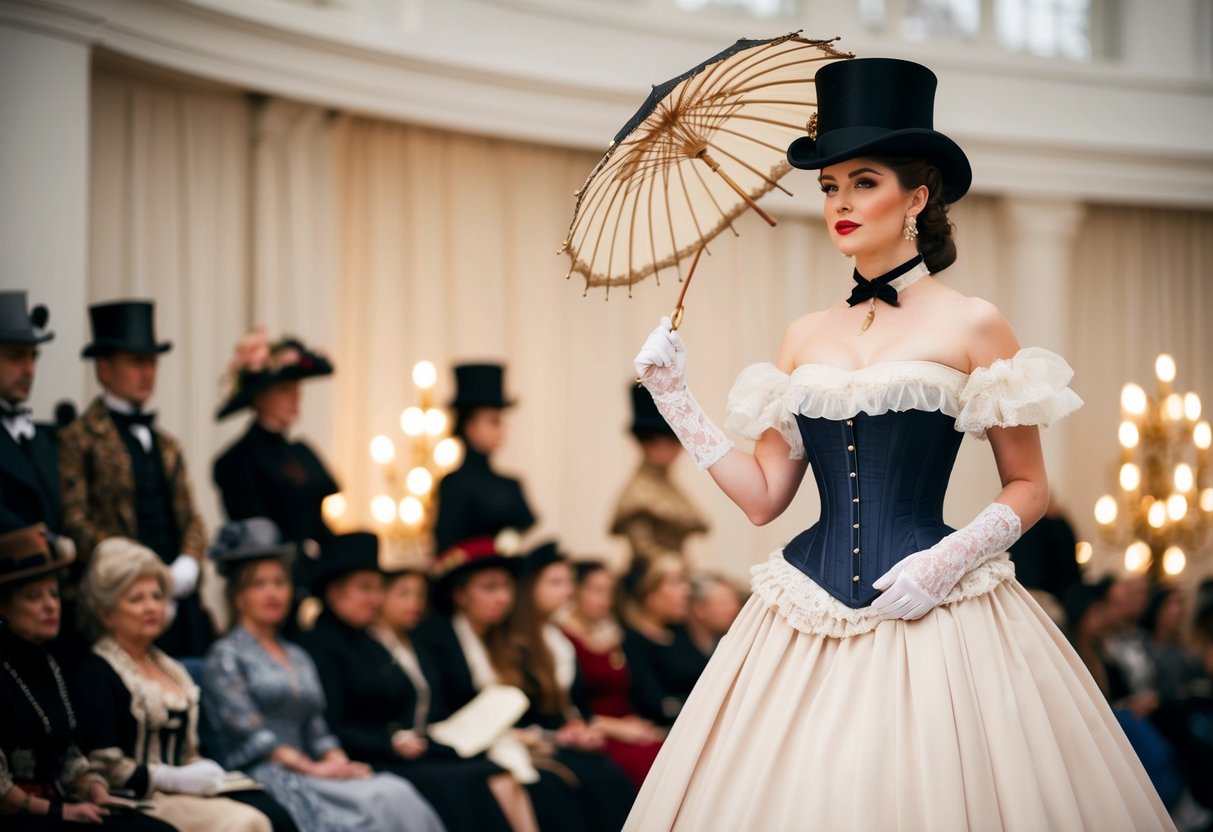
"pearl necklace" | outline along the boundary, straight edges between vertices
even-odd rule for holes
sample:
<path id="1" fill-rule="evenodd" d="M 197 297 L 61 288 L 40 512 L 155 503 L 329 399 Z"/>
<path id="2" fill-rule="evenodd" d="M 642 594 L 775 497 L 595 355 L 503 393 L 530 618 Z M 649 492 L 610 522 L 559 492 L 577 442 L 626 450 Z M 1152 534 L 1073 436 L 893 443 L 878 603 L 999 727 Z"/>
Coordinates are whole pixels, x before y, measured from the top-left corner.
<path id="1" fill-rule="evenodd" d="M 49 737 L 54 733 L 49 718 L 32 692 L 16 670 L 6 659 L 2 664 L 13 679 L 42 722 L 45 732 Z M 48 664 L 55 679 L 59 696 L 67 714 L 70 729 L 75 730 L 77 724 L 64 681 L 57 662 L 50 656 L 46 656 Z"/>

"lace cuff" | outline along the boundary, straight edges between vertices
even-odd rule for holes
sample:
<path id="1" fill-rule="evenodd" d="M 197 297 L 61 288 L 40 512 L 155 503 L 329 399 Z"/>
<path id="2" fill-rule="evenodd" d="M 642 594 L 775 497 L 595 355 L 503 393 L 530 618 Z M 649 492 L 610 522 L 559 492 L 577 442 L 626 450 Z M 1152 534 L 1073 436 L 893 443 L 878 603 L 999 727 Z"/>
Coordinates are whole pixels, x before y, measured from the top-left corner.
<path id="1" fill-rule="evenodd" d="M 1018 514 L 1006 504 L 993 502 L 979 513 L 969 524 L 953 532 L 928 549 L 909 557 L 902 573 L 935 600 L 942 599 L 963 575 L 997 554 L 1005 551 L 1021 536 L 1022 526 Z"/>
<path id="2" fill-rule="evenodd" d="M 975 369 L 960 394 L 960 411 L 956 423 L 957 429 L 984 440 L 988 428 L 1033 425 L 1045 427 L 1077 410 L 1083 403 L 1080 397 L 1067 386 L 1073 375 L 1073 370 L 1062 357 L 1048 350 L 1033 347 L 1022 349 L 1011 358 L 997 360 L 988 367 Z"/>
<path id="3" fill-rule="evenodd" d="M 734 445 L 711 420 L 689 390 L 684 388 L 663 394 L 650 388 L 654 403 L 665 420 L 701 470 L 706 470 L 728 453 Z"/>
<path id="4" fill-rule="evenodd" d="M 802 438 L 793 413 L 787 405 L 785 398 L 790 386 L 790 377 L 771 363 L 758 363 L 745 368 L 739 376 L 728 396 L 728 414 L 724 426 L 748 439 L 758 440 L 767 429 L 776 429 L 789 447 L 789 459 L 804 459 L 805 453 Z"/>
<path id="5" fill-rule="evenodd" d="M 776 610 L 789 625 L 803 633 L 834 638 L 846 638 L 870 632 L 885 620 L 870 607 L 851 608 L 840 601 L 783 558 L 782 550 L 778 550 L 765 562 L 751 568 L 751 585 L 754 600 Z M 949 604 L 984 595 L 1015 575 L 1014 566 L 1006 554 L 1000 554 L 982 564 L 962 577 L 940 603 Z"/>

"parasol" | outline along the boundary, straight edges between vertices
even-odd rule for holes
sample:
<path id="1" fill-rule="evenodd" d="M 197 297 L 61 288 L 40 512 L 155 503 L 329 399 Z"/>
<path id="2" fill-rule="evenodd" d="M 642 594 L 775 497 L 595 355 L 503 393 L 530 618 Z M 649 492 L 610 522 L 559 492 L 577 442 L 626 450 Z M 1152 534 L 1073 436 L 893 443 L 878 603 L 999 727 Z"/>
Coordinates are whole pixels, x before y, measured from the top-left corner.
<path id="1" fill-rule="evenodd" d="M 794 138 L 815 132 L 816 105 L 815 74 L 820 65 L 854 56 L 833 49 L 834 40 L 807 40 L 797 32 L 766 40 L 743 39 L 676 78 L 654 87 L 645 102 L 616 136 L 576 195 L 574 216 L 560 252 L 568 253 L 572 264 L 565 278 L 576 272 L 584 277 L 586 292 L 592 287 L 629 287 L 647 277 L 674 268 L 683 287 L 673 318 L 676 329 L 681 319 L 683 297 L 699 257 L 707 243 L 727 228 L 737 235 L 733 222 L 751 208 L 773 227 L 777 223 L 756 202 L 774 188 L 790 193 L 777 182 L 790 169 L 785 150 Z M 693 254 L 696 258 L 684 276 L 683 261 Z"/>

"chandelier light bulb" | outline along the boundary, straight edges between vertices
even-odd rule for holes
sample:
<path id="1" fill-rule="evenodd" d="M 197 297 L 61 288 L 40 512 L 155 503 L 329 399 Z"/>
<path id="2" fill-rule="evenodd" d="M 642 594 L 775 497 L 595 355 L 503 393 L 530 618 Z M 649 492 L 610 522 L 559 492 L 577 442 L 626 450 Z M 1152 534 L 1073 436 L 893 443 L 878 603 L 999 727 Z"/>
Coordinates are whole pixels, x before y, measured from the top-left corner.
<path id="1" fill-rule="evenodd" d="M 323 499 L 321 507 L 322 514 L 326 519 L 331 521 L 340 519 L 345 513 L 348 507 L 346 498 L 343 493 L 338 492 L 327 496 Z"/>
<path id="2" fill-rule="evenodd" d="M 409 471 L 406 480 L 406 486 L 411 493 L 417 495 L 425 495 L 431 490 L 433 483 L 433 478 L 429 470 L 423 467 L 415 467 Z"/>
<path id="3" fill-rule="evenodd" d="M 1201 492 L 1200 499 L 1200 506 L 1203 512 L 1213 512 L 1213 488 L 1206 488 Z"/>
<path id="4" fill-rule="evenodd" d="M 1139 444 L 1140 438 L 1140 433 L 1136 424 L 1130 421 L 1123 421 L 1120 425 L 1118 433 L 1121 446 L 1127 449 L 1135 448 Z"/>
<path id="5" fill-rule="evenodd" d="M 422 390 L 427 390 L 432 388 L 436 381 L 437 376 L 437 372 L 434 364 L 427 360 L 422 360 L 415 364 L 412 371 L 412 377 L 415 385 Z"/>
<path id="6" fill-rule="evenodd" d="M 1086 564 L 1090 561 L 1093 553 L 1093 547 L 1089 542 L 1081 541 L 1076 544 L 1075 558 L 1077 563 L 1081 565 Z"/>
<path id="7" fill-rule="evenodd" d="M 402 412 L 400 420 L 400 425 L 403 432 L 410 437 L 420 436 L 425 430 L 425 413 L 418 407 L 409 407 Z"/>
<path id="8" fill-rule="evenodd" d="M 1150 526 L 1155 529 L 1160 529 L 1166 524 L 1167 514 L 1167 504 L 1163 501 L 1156 501 L 1150 506 L 1147 516 L 1147 521 Z"/>
<path id="9" fill-rule="evenodd" d="M 1178 393 L 1173 393 L 1166 398 L 1164 408 L 1165 416 L 1172 421 L 1180 421 L 1184 416 L 1184 404 L 1183 399 Z"/>
<path id="10" fill-rule="evenodd" d="M 373 438 L 370 444 L 370 453 L 374 461 L 382 466 L 391 463 L 395 457 L 395 446 L 387 436 L 379 435 Z"/>
<path id="11" fill-rule="evenodd" d="M 1193 430 L 1193 443 L 1200 449 L 1207 450 L 1213 442 L 1213 428 L 1208 421 L 1201 421 L 1196 424 Z"/>
<path id="12" fill-rule="evenodd" d="M 1144 571 L 1149 564 L 1151 559 L 1151 550 L 1148 544 L 1139 540 L 1133 542 L 1126 548 L 1124 562 L 1125 568 L 1132 572 L 1139 572 Z"/>
<path id="13" fill-rule="evenodd" d="M 420 500 L 413 496 L 407 496 L 399 503 L 399 517 L 402 522 L 410 526 L 416 526 L 420 524 L 424 516 L 424 508 Z"/>
<path id="14" fill-rule="evenodd" d="M 1094 510 L 1095 519 L 1101 525 L 1110 525 L 1115 522 L 1118 514 L 1118 507 L 1116 499 L 1110 495 L 1104 495 L 1097 500 Z"/>
<path id="15" fill-rule="evenodd" d="M 1195 422 L 1201 416 L 1201 401 L 1198 395 L 1194 392 L 1190 392 L 1185 394 L 1183 398 L 1184 414 L 1185 418 L 1191 422 Z"/>
<path id="16" fill-rule="evenodd" d="M 1186 516 L 1188 508 L 1188 503 L 1186 498 L 1181 494 L 1173 494 L 1166 500 L 1166 509 L 1167 515 L 1172 522 L 1179 522 Z"/>
<path id="17" fill-rule="evenodd" d="M 1135 463 L 1124 463 L 1120 469 L 1119 481 L 1122 488 L 1126 491 L 1133 492 L 1139 487 L 1141 475 L 1140 469 Z"/>
<path id="18" fill-rule="evenodd" d="M 1140 416 L 1145 413 L 1147 404 L 1147 397 L 1143 389 L 1138 385 L 1134 383 L 1128 383 L 1122 388 L 1121 399 L 1121 405 L 1123 410 L 1128 414 L 1136 416 Z"/>
<path id="19" fill-rule="evenodd" d="M 1168 354 L 1164 353 L 1157 357 L 1155 365 L 1155 370 L 1157 378 L 1162 382 L 1169 383 L 1174 380 L 1176 373 L 1176 365 L 1172 356 Z"/>
<path id="20" fill-rule="evenodd" d="M 1174 473 L 1174 483 L 1176 491 L 1184 493 L 1191 491 L 1194 485 L 1194 473 L 1191 467 L 1185 463 L 1181 463 L 1176 466 Z"/>
<path id="21" fill-rule="evenodd" d="M 1172 576 L 1179 575 L 1184 569 L 1186 565 L 1186 556 L 1182 549 L 1178 546 L 1170 546 L 1165 551 L 1163 557 L 1163 569 L 1166 574 Z"/>
<path id="22" fill-rule="evenodd" d="M 382 525 L 390 524 L 395 519 L 397 512 L 397 507 L 395 501 L 389 496 L 384 493 L 375 497 L 371 503 L 371 512 L 374 519 Z"/>
<path id="23" fill-rule="evenodd" d="M 425 431 L 429 436 L 436 437 L 441 435 L 446 431 L 447 425 L 447 416 L 440 408 L 430 408 L 424 412 L 424 425 Z"/>
<path id="24" fill-rule="evenodd" d="M 452 437 L 447 437 L 437 443 L 433 451 L 433 455 L 435 463 L 445 470 L 454 467 L 457 463 L 461 455 L 461 447 L 459 441 Z"/>

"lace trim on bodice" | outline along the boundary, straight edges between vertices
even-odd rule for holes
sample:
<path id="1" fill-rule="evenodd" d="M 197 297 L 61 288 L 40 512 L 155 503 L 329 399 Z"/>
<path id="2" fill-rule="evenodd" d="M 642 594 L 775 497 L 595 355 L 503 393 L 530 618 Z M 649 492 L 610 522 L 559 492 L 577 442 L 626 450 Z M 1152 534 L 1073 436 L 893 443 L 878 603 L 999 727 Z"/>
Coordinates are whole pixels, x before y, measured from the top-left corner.
<path id="1" fill-rule="evenodd" d="M 797 568 L 786 561 L 781 550 L 777 550 L 766 561 L 751 568 L 751 590 L 769 608 L 775 609 L 794 629 L 809 634 L 837 638 L 847 638 L 872 631 L 884 620 L 870 607 L 852 608 L 838 600 Z M 1015 575 L 1014 566 L 1005 552 L 985 562 L 963 576 L 945 597 L 941 604 L 949 604 L 983 595 Z"/>
<path id="2" fill-rule="evenodd" d="M 872 416 L 909 410 L 938 411 L 956 419 L 956 429 L 984 440 L 987 428 L 1034 424 L 1044 427 L 1081 407 L 1083 401 L 1067 386 L 1074 373 L 1062 357 L 1041 348 L 1024 348 L 1008 359 L 1000 359 L 969 374 L 950 366 L 928 361 L 895 361 L 850 371 L 821 364 L 805 364 L 786 374 L 770 363 L 753 364 L 742 371 L 729 394 L 726 427 L 750 439 L 757 439 L 768 429 L 776 429 L 789 447 L 791 458 L 803 458 L 805 454 L 795 415 L 843 421 L 862 412 Z"/>

